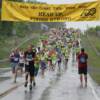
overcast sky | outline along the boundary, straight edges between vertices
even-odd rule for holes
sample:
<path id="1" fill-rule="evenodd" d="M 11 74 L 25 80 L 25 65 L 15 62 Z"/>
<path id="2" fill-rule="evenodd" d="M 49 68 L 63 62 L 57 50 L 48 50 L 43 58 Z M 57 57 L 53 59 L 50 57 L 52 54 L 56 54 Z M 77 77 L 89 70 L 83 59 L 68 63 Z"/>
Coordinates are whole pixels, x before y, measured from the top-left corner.
<path id="1" fill-rule="evenodd" d="M 100 21 L 98 22 L 92 21 L 94 22 L 66 22 L 67 26 L 68 27 L 72 27 L 79 28 L 83 29 L 83 30 L 87 28 L 87 26 L 91 27 L 92 26 L 100 25 Z M 79 3 L 86 2 L 97 1 L 95 0 L 39 0 L 37 1 L 45 2 L 49 4 L 62 4 L 75 3 Z"/>
<path id="2" fill-rule="evenodd" d="M 38 0 L 36 1 L 46 2 L 50 4 L 59 4 L 72 3 L 76 3 L 87 2 L 91 1 L 89 2 L 93 1 L 97 1 L 95 0 Z"/>

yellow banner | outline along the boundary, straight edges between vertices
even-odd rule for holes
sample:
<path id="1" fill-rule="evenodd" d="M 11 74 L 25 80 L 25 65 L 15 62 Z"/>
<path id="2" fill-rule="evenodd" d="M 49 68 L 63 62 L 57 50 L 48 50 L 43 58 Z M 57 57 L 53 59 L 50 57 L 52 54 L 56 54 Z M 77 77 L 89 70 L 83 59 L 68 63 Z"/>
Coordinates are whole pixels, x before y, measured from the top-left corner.
<path id="1" fill-rule="evenodd" d="M 2 6 L 2 13 L 1 20 L 4 21 L 21 21 L 38 22 L 57 22 L 74 21 L 94 21 L 99 20 L 99 13 L 98 15 L 99 11 L 98 6 L 99 6 L 98 2 L 94 1 L 96 2 L 92 2 L 77 4 L 64 4 L 60 5 L 48 4 L 40 4 L 26 3 L 22 3 L 7 1 L 3 1 Z"/>

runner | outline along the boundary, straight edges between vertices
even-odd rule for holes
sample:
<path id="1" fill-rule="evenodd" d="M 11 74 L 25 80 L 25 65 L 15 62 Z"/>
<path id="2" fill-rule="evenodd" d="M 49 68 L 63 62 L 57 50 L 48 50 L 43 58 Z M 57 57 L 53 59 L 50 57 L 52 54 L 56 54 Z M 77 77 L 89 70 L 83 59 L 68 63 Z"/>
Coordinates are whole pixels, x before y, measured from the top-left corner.
<path id="1" fill-rule="evenodd" d="M 29 45 L 28 48 L 28 50 L 26 51 L 24 55 L 25 55 L 25 63 L 26 61 L 25 68 L 25 73 L 26 71 L 25 80 L 25 85 L 23 86 L 27 87 L 28 81 L 28 77 L 30 77 L 30 86 L 29 87 L 31 91 L 32 89 L 32 87 L 36 85 L 35 81 L 35 77 L 34 76 L 35 72 L 34 61 L 36 53 L 34 51 L 33 53 L 32 46 L 33 45 Z M 33 84 L 33 85 L 32 86 L 32 84 Z"/>
<path id="2" fill-rule="evenodd" d="M 61 64 L 62 60 L 61 55 L 58 55 L 58 61 L 57 59 L 58 65 L 58 71 L 61 72 Z"/>
<path id="3" fill-rule="evenodd" d="M 51 69 L 53 72 L 55 70 L 56 58 L 56 52 L 53 48 L 52 50 L 51 59 L 52 60 Z"/>
<path id="4" fill-rule="evenodd" d="M 78 54 L 78 70 L 80 77 L 81 87 L 83 87 L 83 76 L 84 74 L 85 83 L 85 87 L 87 87 L 87 61 L 88 57 L 87 52 L 86 54 L 83 47 L 81 50 L 81 52 L 82 53 Z"/>
<path id="5" fill-rule="evenodd" d="M 56 51 L 52 56 L 52 71 L 54 71 L 56 66 L 57 57 L 56 56 Z"/>
<path id="6" fill-rule="evenodd" d="M 69 58 L 69 54 L 67 49 L 67 47 L 64 55 L 65 57 L 65 69 L 67 69 L 68 60 Z"/>
<path id="7" fill-rule="evenodd" d="M 40 61 L 41 57 L 40 59 L 40 54 L 39 51 L 36 55 L 35 60 L 35 78 L 38 74 L 38 73 L 40 65 Z"/>
<path id="8" fill-rule="evenodd" d="M 47 61 L 48 59 L 49 70 L 53 71 L 54 70 L 53 59 L 54 50 L 53 49 L 49 50 L 48 57 Z"/>
<path id="9" fill-rule="evenodd" d="M 44 53 L 42 53 L 41 58 L 41 73 L 43 78 L 44 78 L 46 66 L 46 61 Z"/>
<path id="10" fill-rule="evenodd" d="M 77 60 L 75 59 L 76 57 L 76 49 L 75 45 L 73 45 L 72 50 L 72 61 L 73 63 Z M 78 51 L 77 51 L 78 53 L 80 52 Z"/>
<path id="11" fill-rule="evenodd" d="M 19 53 L 20 56 L 19 61 L 19 65 L 21 72 L 21 76 L 23 74 L 23 70 L 25 62 L 24 59 L 24 53 L 25 52 L 21 51 Z"/>
<path id="12" fill-rule="evenodd" d="M 12 73 L 13 73 L 13 69 L 14 61 L 14 50 L 13 50 L 10 55 L 9 57 L 12 69 Z"/>
<path id="13" fill-rule="evenodd" d="M 12 52 L 10 56 L 11 66 L 12 64 L 12 72 L 14 76 L 14 83 L 16 83 L 17 73 L 17 72 L 19 68 L 18 66 L 19 62 L 20 55 L 19 54 L 18 49 L 14 49 L 16 50 Z"/>
<path id="14" fill-rule="evenodd" d="M 63 65 L 65 65 L 65 57 L 66 49 L 63 45 L 61 48 L 61 52 L 63 59 L 62 58 L 63 62 Z"/>
<path id="15" fill-rule="evenodd" d="M 50 55 L 49 54 L 47 59 L 48 63 L 48 67 L 50 71 L 51 69 L 52 63 L 52 59 Z"/>

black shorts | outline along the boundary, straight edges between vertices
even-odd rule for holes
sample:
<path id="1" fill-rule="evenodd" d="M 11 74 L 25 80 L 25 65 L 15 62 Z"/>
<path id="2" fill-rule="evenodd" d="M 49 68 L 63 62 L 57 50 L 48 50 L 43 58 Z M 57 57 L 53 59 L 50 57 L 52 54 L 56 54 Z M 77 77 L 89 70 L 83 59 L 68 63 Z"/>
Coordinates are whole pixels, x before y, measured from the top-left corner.
<path id="1" fill-rule="evenodd" d="M 24 63 L 19 63 L 19 66 L 23 68 L 24 67 Z"/>
<path id="2" fill-rule="evenodd" d="M 87 75 L 87 67 L 82 67 L 84 68 L 78 68 L 78 73 L 81 74 Z"/>
<path id="3" fill-rule="evenodd" d="M 25 65 L 25 72 L 27 72 L 31 75 L 29 76 L 34 76 L 35 72 L 35 68 L 33 64 L 31 65 L 32 64 L 28 65 Z"/>
<path id="4" fill-rule="evenodd" d="M 61 64 L 61 60 L 60 61 L 59 59 L 58 64 Z"/>
<path id="5" fill-rule="evenodd" d="M 68 58 L 66 58 L 65 61 L 68 62 Z"/>

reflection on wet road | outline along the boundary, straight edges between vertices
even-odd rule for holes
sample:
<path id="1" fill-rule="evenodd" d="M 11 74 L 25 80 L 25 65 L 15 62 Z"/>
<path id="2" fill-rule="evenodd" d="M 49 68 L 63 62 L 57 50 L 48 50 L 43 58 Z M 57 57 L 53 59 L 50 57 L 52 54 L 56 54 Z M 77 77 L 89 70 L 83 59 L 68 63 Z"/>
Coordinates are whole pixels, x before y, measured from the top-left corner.
<path id="1" fill-rule="evenodd" d="M 72 65 L 72 61 L 71 58 L 68 64 L 68 68 L 67 71 L 65 71 L 63 70 L 60 74 L 56 71 L 57 72 L 53 72 L 47 71 L 45 77 L 46 78 L 41 78 L 41 76 L 38 76 L 36 80 L 37 84 L 35 88 L 34 86 L 34 89 L 30 92 L 28 88 L 26 89 L 22 86 L 18 88 L 8 95 L 1 99 L 2 100 L 100 100 L 100 99 L 97 95 L 93 88 L 93 86 L 89 83 L 92 83 L 90 79 L 89 79 L 88 83 L 88 87 L 86 88 L 80 88 L 79 76 L 78 76 L 77 72 L 77 68 L 76 66 L 72 66 L 73 64 Z"/>

